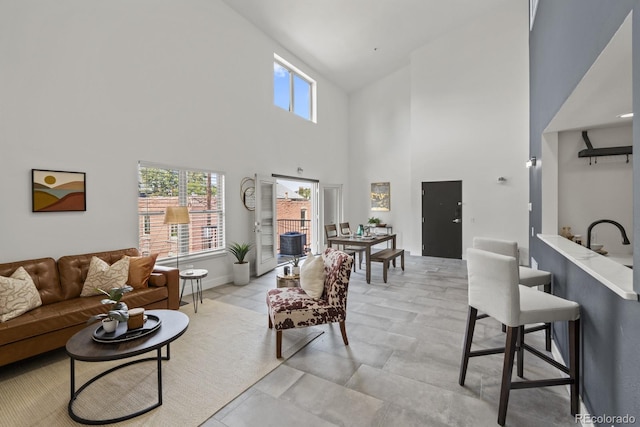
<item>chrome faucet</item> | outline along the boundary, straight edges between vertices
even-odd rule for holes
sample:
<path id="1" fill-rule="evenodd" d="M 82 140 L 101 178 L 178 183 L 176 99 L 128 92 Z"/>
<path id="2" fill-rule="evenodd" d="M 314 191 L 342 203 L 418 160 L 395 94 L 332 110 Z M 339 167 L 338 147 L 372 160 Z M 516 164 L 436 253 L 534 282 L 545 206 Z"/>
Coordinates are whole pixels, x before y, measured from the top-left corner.
<path id="1" fill-rule="evenodd" d="M 587 248 L 591 249 L 591 236 L 592 228 L 596 225 L 602 223 L 609 223 L 614 225 L 620 230 L 623 240 L 622 245 L 629 245 L 630 243 L 624 228 L 622 225 L 615 221 L 607 219 L 602 219 L 596 221 L 589 225 L 587 232 Z"/>

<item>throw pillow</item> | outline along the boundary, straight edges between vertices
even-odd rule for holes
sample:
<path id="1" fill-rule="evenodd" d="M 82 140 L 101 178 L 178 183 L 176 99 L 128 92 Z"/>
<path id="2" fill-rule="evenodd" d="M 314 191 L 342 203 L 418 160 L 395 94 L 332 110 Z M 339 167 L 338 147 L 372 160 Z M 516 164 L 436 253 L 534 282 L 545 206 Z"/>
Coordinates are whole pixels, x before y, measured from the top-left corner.
<path id="1" fill-rule="evenodd" d="M 21 265 L 10 277 L 4 277 L 0 276 L 0 322 L 5 322 L 39 306 L 43 304 L 38 291 L 31 277 Z"/>
<path id="2" fill-rule="evenodd" d="M 129 257 L 129 267 L 127 284 L 136 289 L 144 288 L 148 287 L 148 280 L 154 268 L 158 254 L 153 254 L 149 256 Z"/>
<path id="3" fill-rule="evenodd" d="M 316 299 L 321 297 L 324 291 L 325 272 L 324 271 L 324 262 L 321 256 L 314 256 L 310 253 L 301 268 L 300 277 L 300 286 L 309 296 Z"/>
<path id="4" fill-rule="evenodd" d="M 113 288 L 118 288 L 123 287 L 126 283 L 128 278 L 129 264 L 129 256 L 125 256 L 113 264 L 110 265 L 100 258 L 93 256 L 90 262 L 89 270 L 80 295 L 82 297 L 97 295 L 102 294 L 96 289 L 101 289 L 107 292 Z"/>

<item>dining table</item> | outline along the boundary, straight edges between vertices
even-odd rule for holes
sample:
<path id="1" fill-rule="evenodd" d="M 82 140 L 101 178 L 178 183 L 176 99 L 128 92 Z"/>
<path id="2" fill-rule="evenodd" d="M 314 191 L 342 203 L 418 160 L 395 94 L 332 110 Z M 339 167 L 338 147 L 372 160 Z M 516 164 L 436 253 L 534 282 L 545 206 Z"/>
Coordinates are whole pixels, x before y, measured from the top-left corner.
<path id="1" fill-rule="evenodd" d="M 340 246 L 363 247 L 365 248 L 365 253 L 366 277 L 366 281 L 369 285 L 371 278 L 371 251 L 373 246 L 386 242 L 391 241 L 392 249 L 396 249 L 396 234 L 379 234 L 381 235 L 359 236 L 345 236 L 329 237 L 327 240 L 328 247 Z"/>

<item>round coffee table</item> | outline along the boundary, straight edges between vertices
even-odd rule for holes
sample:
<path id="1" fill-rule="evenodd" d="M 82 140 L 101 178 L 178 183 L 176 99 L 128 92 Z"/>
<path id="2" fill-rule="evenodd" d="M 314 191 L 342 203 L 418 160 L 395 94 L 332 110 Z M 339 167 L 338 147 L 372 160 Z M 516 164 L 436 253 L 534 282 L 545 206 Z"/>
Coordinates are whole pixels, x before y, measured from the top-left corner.
<path id="1" fill-rule="evenodd" d="M 170 360 L 170 343 L 177 339 L 186 331 L 189 324 L 189 317 L 181 312 L 174 310 L 148 310 L 144 313 L 157 316 L 161 321 L 160 327 L 153 332 L 138 338 L 122 342 L 106 343 L 95 342 L 92 335 L 99 325 L 94 323 L 80 331 L 70 338 L 66 345 L 66 351 L 70 358 L 70 389 L 71 395 L 68 407 L 68 412 L 71 418 L 80 423 L 97 425 L 114 423 L 133 418 L 148 412 L 162 404 L 162 360 Z M 83 418 L 75 414 L 73 410 L 73 403 L 82 391 L 88 386 L 104 376 L 121 368 L 146 361 L 157 361 L 158 402 L 149 407 L 128 415 L 110 419 L 92 420 Z M 100 362 L 124 359 L 149 352 L 156 350 L 156 356 L 127 362 L 107 370 L 90 379 L 76 390 L 75 385 L 75 361 L 94 362 Z M 161 349 L 166 346 L 166 356 L 162 356 Z"/>

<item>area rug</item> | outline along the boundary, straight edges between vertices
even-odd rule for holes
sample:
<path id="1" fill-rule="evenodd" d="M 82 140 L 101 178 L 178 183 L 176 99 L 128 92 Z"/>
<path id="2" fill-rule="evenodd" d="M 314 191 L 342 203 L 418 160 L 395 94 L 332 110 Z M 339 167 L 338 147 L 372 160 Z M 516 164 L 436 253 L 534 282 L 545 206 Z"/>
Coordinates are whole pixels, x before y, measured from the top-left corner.
<path id="1" fill-rule="evenodd" d="M 275 359 L 275 331 L 268 329 L 267 315 L 206 298 L 194 314 L 192 303 L 179 309 L 190 316 L 190 324 L 184 335 L 171 344 L 171 360 L 162 363 L 163 405 L 146 414 L 116 425 L 182 426 L 186 427 L 199 425 L 322 333 L 315 328 L 293 329 L 283 335 L 283 359 Z M 66 413 L 70 394 L 69 360 L 65 352 L 61 350 L 0 369 L 0 399 L 2 411 L 0 424 L 10 426 L 79 426 Z M 77 415 L 93 419 L 110 419 L 148 407 L 157 400 L 157 375 L 155 362 L 144 362 L 124 368 L 107 375 L 85 389 L 74 404 Z M 100 372 L 123 361 L 98 363 L 76 362 L 76 388 Z M 154 356 L 154 352 L 140 357 Z"/>

